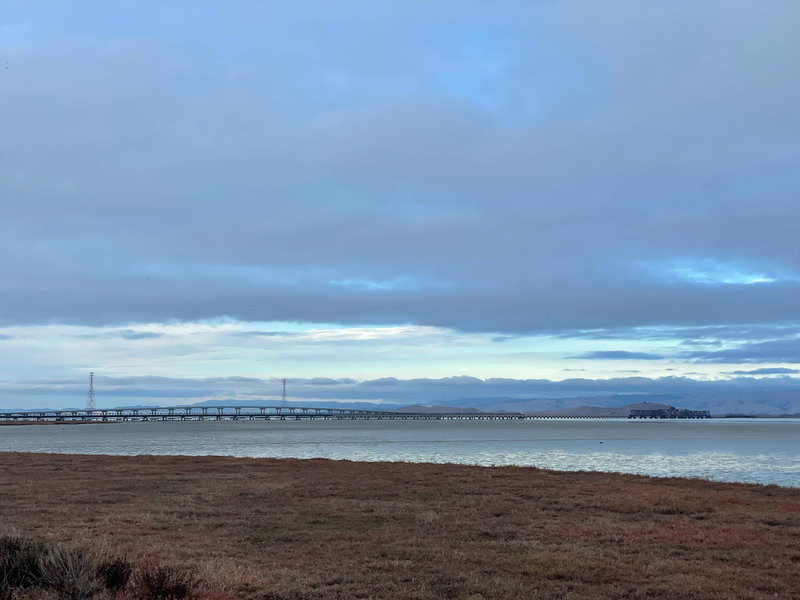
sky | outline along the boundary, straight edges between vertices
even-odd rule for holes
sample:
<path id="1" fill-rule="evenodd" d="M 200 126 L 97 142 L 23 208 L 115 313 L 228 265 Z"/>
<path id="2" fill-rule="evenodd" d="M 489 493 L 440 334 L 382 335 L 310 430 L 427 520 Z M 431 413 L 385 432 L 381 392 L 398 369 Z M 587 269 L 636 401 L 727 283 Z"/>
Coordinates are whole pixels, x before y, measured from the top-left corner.
<path id="1" fill-rule="evenodd" d="M 90 371 L 96 373 L 98 407 L 137 403 L 183 404 L 207 399 L 278 399 L 284 377 L 294 404 L 305 400 L 437 403 L 475 393 L 520 397 L 716 389 L 800 389 L 800 77 L 800 4 L 793 2 L 470 2 L 311 2 L 81 2 L 0 0 L 0 407 L 84 406 Z"/>

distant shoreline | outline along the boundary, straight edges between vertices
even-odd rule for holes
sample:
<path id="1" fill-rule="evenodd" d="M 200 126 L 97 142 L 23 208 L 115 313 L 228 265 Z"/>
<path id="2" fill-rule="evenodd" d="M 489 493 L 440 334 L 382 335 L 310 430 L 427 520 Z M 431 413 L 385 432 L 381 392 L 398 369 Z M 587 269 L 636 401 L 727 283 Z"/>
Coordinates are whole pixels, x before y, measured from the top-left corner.
<path id="1" fill-rule="evenodd" d="M 699 422 L 720 419 L 800 419 L 800 414 L 778 414 L 774 415 L 764 414 L 753 415 L 745 414 L 735 414 L 713 415 L 709 418 L 701 419 L 671 418 L 630 418 L 624 415 L 579 415 L 560 414 L 558 415 L 541 415 L 540 419 L 532 420 L 551 420 L 556 421 L 562 419 L 589 420 L 595 419 L 601 421 L 629 420 L 636 422 L 661 421 L 692 421 Z M 146 419 L 133 419 L 119 420 L 111 418 L 107 420 L 96 419 L 78 420 L 71 419 L 57 420 L 0 420 L 0 426 L 55 425 L 108 424 L 127 422 L 131 423 L 136 422 L 158 421 L 159 419 L 150 418 Z M 166 419 L 172 422 L 201 422 L 195 419 L 188 419 L 184 421 L 177 419 Z M 202 419 L 202 422 L 218 422 L 213 418 Z M 427 413 L 434 418 L 439 413 Z M 239 419 L 243 422 L 248 422 L 248 419 Z M 225 423 L 233 419 L 224 419 Z M 529 414 L 537 416 L 537 412 Z"/>

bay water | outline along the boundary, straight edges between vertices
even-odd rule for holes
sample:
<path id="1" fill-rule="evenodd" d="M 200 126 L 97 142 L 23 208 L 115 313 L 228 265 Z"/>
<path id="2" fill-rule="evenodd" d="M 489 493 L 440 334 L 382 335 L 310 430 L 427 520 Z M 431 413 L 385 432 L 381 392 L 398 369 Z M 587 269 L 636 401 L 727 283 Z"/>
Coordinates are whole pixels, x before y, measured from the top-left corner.
<path id="1" fill-rule="evenodd" d="M 549 469 L 623 472 L 657 476 L 697 477 L 711 480 L 758 483 L 800 487 L 800 419 L 624 420 L 579 420 L 487 421 L 256 421 L 140 422 L 78 425 L 40 425 L 0 427 L 0 451 L 127 455 L 219 455 L 241 457 L 266 457 L 321 458 L 369 461 L 445 462 L 467 464 L 532 466 Z"/>

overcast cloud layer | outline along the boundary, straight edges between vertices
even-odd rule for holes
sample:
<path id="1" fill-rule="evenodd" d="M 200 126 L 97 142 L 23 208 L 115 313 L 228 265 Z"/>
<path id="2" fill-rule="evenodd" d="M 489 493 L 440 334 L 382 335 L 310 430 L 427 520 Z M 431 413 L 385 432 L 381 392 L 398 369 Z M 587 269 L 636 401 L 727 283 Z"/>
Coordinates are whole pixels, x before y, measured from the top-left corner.
<path id="1" fill-rule="evenodd" d="M 65 323 L 95 327 L 136 323 L 198 322 L 225 317 L 240 321 L 429 326 L 457 332 L 507 336 L 542 335 L 584 340 L 594 335 L 620 343 L 559 353 L 564 368 L 584 368 L 593 361 L 681 360 L 686 364 L 713 363 L 783 369 L 800 362 L 800 201 L 800 77 L 800 5 L 794 2 L 636 2 L 462 2 L 223 2 L 3 3 L 0 30 L 0 172 L 0 328 Z M 656 331 L 669 340 L 668 347 L 630 347 L 653 339 Z"/>

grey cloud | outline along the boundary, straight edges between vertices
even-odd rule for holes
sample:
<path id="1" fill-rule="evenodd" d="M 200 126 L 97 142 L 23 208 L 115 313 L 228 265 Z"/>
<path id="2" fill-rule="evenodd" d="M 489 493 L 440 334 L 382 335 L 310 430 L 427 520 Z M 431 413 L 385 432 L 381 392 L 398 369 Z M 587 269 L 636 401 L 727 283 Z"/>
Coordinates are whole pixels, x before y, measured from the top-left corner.
<path id="1" fill-rule="evenodd" d="M 299 335 L 295 332 L 281 331 L 259 331 L 245 331 L 235 332 L 231 335 L 242 337 L 293 337 Z"/>
<path id="2" fill-rule="evenodd" d="M 769 339 L 792 338 L 800 335 L 800 324 L 792 322 L 784 323 L 764 323 L 708 325 L 693 327 L 678 326 L 632 327 L 620 327 L 590 330 L 562 330 L 541 332 L 565 339 L 625 340 L 633 338 L 637 339 L 658 341 L 669 340 L 678 340 L 688 344 L 717 344 L 724 340 L 733 341 L 757 341 Z"/>
<path id="3" fill-rule="evenodd" d="M 616 351 L 593 351 L 584 354 L 567 357 L 573 359 L 608 360 L 656 360 L 666 358 L 662 355 L 642 352 Z"/>
<path id="4" fill-rule="evenodd" d="M 372 386 L 381 387 L 389 387 L 394 386 L 400 383 L 399 379 L 392 377 L 388 377 L 386 378 L 382 378 L 373 380 L 370 382 Z"/>
<path id="5" fill-rule="evenodd" d="M 123 338 L 128 340 L 149 339 L 153 339 L 157 338 L 162 337 L 162 334 L 157 333 L 153 332 L 137 331 L 133 330 L 124 330 L 119 332 L 119 336 Z"/>
<path id="6" fill-rule="evenodd" d="M 340 378 L 336 379 L 330 378 L 324 378 L 318 377 L 304 380 L 305 385 L 320 386 L 328 386 L 349 385 L 357 383 L 355 380 L 347 378 Z"/>
<path id="7" fill-rule="evenodd" d="M 260 384 L 263 380 L 254 377 L 234 376 L 227 377 L 223 377 L 211 379 L 210 381 L 216 383 L 258 383 Z"/>
<path id="8" fill-rule="evenodd" d="M 743 345 L 738 347 L 720 350 L 687 352 L 682 357 L 704 362 L 719 363 L 800 363 L 800 338 L 791 339 L 771 340 Z"/>
<path id="9" fill-rule="evenodd" d="M 130 329 L 121 330 L 103 331 L 97 333 L 81 334 L 77 334 L 76 337 L 87 339 L 109 339 L 118 338 L 128 340 L 153 339 L 162 337 L 162 334 L 153 332 L 141 331 Z"/>
<path id="10" fill-rule="evenodd" d="M 757 368 L 759 369 L 733 371 L 732 373 L 736 375 L 787 375 L 800 373 L 800 369 L 784 368 Z"/>
<path id="11" fill-rule="evenodd" d="M 725 341 L 718 339 L 687 339 L 679 341 L 682 346 L 699 347 L 720 347 L 724 345 Z"/>
<path id="12" fill-rule="evenodd" d="M 540 331 L 610 330 L 648 326 L 742 326 L 796 322 L 800 285 L 791 279 L 755 285 L 701 284 L 666 278 L 657 269 L 673 259 L 709 259 L 774 272 L 800 273 L 798 182 L 800 80 L 793 74 L 800 59 L 799 6 L 680 2 L 656 7 L 627 3 L 610 6 L 589 2 L 570 5 L 462 2 L 431 6 L 346 4 L 324 11 L 259 3 L 224 9 L 201 3 L 189 13 L 171 4 L 153 10 L 131 3 L 77 3 L 70 9 L 17 8 L 8 23 L 33 22 L 7 50 L 15 69 L 3 72 L 0 96 L 7 120 L 0 157 L 0 198 L 4 198 L 0 251 L 18 259 L 2 267 L 0 313 L 3 323 L 106 323 L 204 319 L 227 314 L 238 319 L 362 323 L 412 323 L 509 334 Z M 337 281 L 415 283 L 386 289 L 333 285 Z"/>

